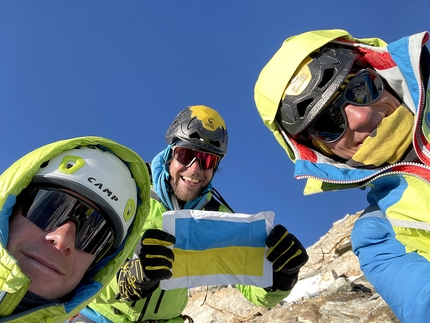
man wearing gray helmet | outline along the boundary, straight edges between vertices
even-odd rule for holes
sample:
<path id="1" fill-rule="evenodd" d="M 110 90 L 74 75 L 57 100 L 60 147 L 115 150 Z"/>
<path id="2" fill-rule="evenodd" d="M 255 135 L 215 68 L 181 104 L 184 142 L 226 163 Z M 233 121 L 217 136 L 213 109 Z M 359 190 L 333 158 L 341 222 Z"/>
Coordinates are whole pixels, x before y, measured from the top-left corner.
<path id="1" fill-rule="evenodd" d="M 0 298 L 0 317 L 2 322 L 64 322 L 98 294 L 114 275 L 137 242 L 139 229 L 143 225 L 149 210 L 150 180 L 145 163 L 135 152 L 111 140 L 99 137 L 81 137 L 48 144 L 26 155 L 4 171 L 0 177 L 0 218 L 2 278 Z"/>
<path id="2" fill-rule="evenodd" d="M 188 209 L 233 212 L 212 186 L 213 177 L 227 152 L 228 137 L 225 122 L 218 112 L 206 106 L 200 105 L 188 107 L 182 110 L 173 121 L 166 134 L 167 147 L 156 156 L 151 163 L 153 185 L 151 199 L 151 211 L 143 230 L 142 242 L 137 247 L 133 258 L 126 262 L 118 275 L 118 279 L 114 279 L 105 291 L 81 313 L 95 322 L 159 322 L 168 323 L 192 321 L 190 317 L 182 314 L 188 300 L 187 288 L 163 290 L 159 287 L 160 280 L 172 278 L 171 270 L 175 255 L 169 247 L 175 245 L 175 237 L 161 230 L 162 224 L 162 214 L 168 210 Z M 237 287 L 248 300 L 259 306 L 272 307 L 287 296 L 297 281 L 299 269 L 305 264 L 308 258 L 306 251 L 297 238 L 282 226 L 278 225 L 271 232 L 266 242 L 269 247 L 268 258 L 273 264 L 273 285 L 268 288 L 238 285 Z"/>

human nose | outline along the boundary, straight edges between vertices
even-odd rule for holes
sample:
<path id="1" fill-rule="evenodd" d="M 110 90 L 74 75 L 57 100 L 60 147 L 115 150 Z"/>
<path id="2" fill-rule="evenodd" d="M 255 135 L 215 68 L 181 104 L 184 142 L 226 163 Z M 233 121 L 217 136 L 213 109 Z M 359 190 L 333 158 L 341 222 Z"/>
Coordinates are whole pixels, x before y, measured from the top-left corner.
<path id="1" fill-rule="evenodd" d="M 45 237 L 47 241 L 52 242 L 57 249 L 63 251 L 68 255 L 74 247 L 75 241 L 76 226 L 74 222 L 68 221 L 48 233 L 47 233 Z"/>
<path id="2" fill-rule="evenodd" d="M 351 130 L 356 131 L 365 131 L 366 125 L 371 124 L 370 120 L 372 115 L 371 107 L 367 106 L 356 106 L 352 104 L 349 104 L 344 107 L 345 114 L 348 122 L 348 126 Z"/>
<path id="3" fill-rule="evenodd" d="M 200 161 L 198 158 L 194 158 L 194 160 L 190 163 L 192 164 L 187 167 L 190 171 L 194 172 L 197 172 L 201 170 Z"/>

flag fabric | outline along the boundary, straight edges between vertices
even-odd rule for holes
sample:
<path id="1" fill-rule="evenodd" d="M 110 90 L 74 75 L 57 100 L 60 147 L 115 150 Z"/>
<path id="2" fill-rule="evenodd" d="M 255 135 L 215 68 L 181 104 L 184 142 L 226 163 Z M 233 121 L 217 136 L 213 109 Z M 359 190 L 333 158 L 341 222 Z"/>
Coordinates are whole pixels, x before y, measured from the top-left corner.
<path id="1" fill-rule="evenodd" d="M 266 239 L 273 227 L 274 212 L 262 212 L 252 215 L 248 214 L 193 210 L 166 211 L 163 215 L 163 230 L 176 236 L 176 243 L 173 249 L 175 256 L 175 260 L 173 264 L 173 275 L 171 279 L 161 281 L 161 288 L 165 290 L 186 287 L 192 287 L 212 285 L 219 285 L 240 284 L 267 287 L 272 285 L 272 265 L 265 257 L 266 249 Z"/>

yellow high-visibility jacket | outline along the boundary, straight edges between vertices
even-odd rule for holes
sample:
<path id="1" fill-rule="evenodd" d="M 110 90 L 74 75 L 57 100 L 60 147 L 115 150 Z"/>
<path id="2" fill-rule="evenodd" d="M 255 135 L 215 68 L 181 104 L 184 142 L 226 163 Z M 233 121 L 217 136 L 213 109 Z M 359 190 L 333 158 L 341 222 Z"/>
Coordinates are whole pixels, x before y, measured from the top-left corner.
<path id="1" fill-rule="evenodd" d="M 134 248 L 140 237 L 140 231 L 143 226 L 149 211 L 150 191 L 150 178 L 145 163 L 134 151 L 111 140 L 100 137 L 88 136 L 59 141 L 39 148 L 29 153 L 17 161 L 0 175 L 0 257 L 1 261 L 0 276 L 0 322 L 42 323 L 65 322 L 98 295 L 102 290 L 116 274 L 129 254 Z M 30 280 L 21 270 L 19 265 L 6 249 L 8 238 L 9 219 L 12 213 L 12 209 L 16 201 L 16 197 L 22 190 L 28 186 L 32 178 L 39 169 L 40 165 L 62 152 L 80 146 L 88 146 L 90 145 L 101 146 L 111 151 L 127 163 L 138 186 L 139 198 L 136 216 L 128 235 L 122 245 L 114 254 L 101 259 L 86 275 L 80 284 L 73 292 L 70 299 L 66 302 L 47 305 L 32 309 L 18 314 L 10 315 L 23 298 L 30 285 Z"/>

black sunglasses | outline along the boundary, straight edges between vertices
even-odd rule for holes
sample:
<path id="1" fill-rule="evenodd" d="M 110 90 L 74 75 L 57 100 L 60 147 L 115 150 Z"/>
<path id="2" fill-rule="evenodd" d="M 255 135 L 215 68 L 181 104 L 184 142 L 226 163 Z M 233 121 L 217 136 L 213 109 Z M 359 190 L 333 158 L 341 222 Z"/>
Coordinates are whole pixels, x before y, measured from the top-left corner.
<path id="1" fill-rule="evenodd" d="M 25 194 L 22 199 L 22 215 L 44 231 L 48 232 L 54 230 L 68 221 L 72 221 L 76 224 L 75 247 L 80 250 L 100 257 L 108 251 L 114 242 L 114 230 L 108 218 L 101 212 L 90 205 L 74 196 L 56 188 L 29 187 L 21 194 Z"/>
<path id="2" fill-rule="evenodd" d="M 347 127 L 347 118 L 343 109 L 345 105 L 350 104 L 358 106 L 366 106 L 375 102 L 381 97 L 384 89 L 384 83 L 380 76 L 374 71 L 370 69 L 363 69 L 358 72 L 349 82 L 345 89 L 339 96 L 334 103 L 325 108 L 315 119 L 308 128 L 308 132 L 312 138 L 327 143 L 331 143 L 340 139 L 345 132 Z"/>

